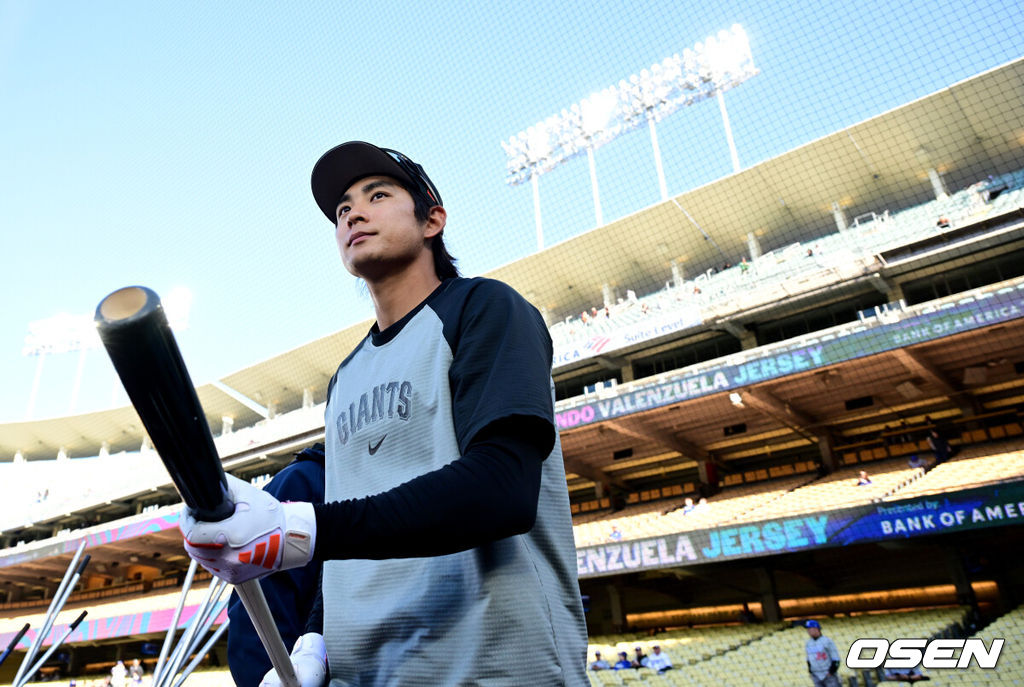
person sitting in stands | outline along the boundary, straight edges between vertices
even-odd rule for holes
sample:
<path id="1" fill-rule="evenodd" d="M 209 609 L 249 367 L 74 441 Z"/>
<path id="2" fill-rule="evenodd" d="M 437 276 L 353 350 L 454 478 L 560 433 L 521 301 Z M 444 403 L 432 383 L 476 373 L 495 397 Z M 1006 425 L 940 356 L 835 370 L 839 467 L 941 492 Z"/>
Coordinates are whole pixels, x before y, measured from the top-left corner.
<path id="1" fill-rule="evenodd" d="M 927 460 L 917 454 L 913 454 L 909 459 L 908 463 L 911 468 L 925 468 L 927 464 Z"/>
<path id="2" fill-rule="evenodd" d="M 634 669 L 647 668 L 648 656 L 644 654 L 641 646 L 636 646 L 634 659 L 632 660 L 631 665 Z"/>
<path id="3" fill-rule="evenodd" d="M 607 661 L 603 659 L 600 651 L 595 651 L 595 660 L 590 664 L 589 669 L 593 671 L 610 669 L 611 667 Z"/>
<path id="4" fill-rule="evenodd" d="M 627 669 L 631 668 L 632 666 L 625 651 L 619 651 L 618 654 L 618 660 L 614 666 L 614 670 L 618 670 Z"/>
<path id="5" fill-rule="evenodd" d="M 686 497 L 684 500 L 684 504 L 682 510 L 683 515 L 686 515 L 693 511 L 695 507 L 692 497 Z"/>
<path id="6" fill-rule="evenodd" d="M 858 486 L 870 485 L 872 482 L 866 471 L 862 470 L 861 469 L 858 480 L 856 484 Z"/>
<path id="7" fill-rule="evenodd" d="M 927 681 L 932 679 L 928 676 L 923 675 L 919 667 L 894 669 L 886 668 L 884 674 L 884 681 L 898 681 L 911 683 L 919 681 Z"/>
<path id="8" fill-rule="evenodd" d="M 950 444 L 940 435 L 936 429 L 930 429 L 928 436 L 928 444 L 934 453 L 936 466 L 956 454 L 952 450 Z"/>
<path id="9" fill-rule="evenodd" d="M 948 217 L 943 215 L 939 217 L 935 225 L 940 228 L 947 228 L 951 226 L 951 222 Z"/>
<path id="10" fill-rule="evenodd" d="M 660 674 L 672 669 L 673 665 L 671 660 L 666 653 L 662 652 L 660 646 L 656 644 L 652 646 L 652 655 L 648 656 L 646 666 Z"/>
<path id="11" fill-rule="evenodd" d="M 609 539 L 613 541 L 620 541 L 622 538 L 622 532 L 618 529 L 616 525 L 613 525 L 611 531 L 609 535 Z"/>

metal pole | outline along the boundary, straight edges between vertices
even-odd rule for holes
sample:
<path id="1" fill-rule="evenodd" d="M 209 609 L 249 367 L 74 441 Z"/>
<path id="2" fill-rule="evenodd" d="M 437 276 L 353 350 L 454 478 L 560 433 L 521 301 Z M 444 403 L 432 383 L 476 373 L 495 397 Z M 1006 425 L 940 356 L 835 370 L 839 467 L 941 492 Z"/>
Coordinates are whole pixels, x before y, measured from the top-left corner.
<path id="1" fill-rule="evenodd" d="M 64 643 L 67 639 L 77 628 L 87 614 L 87 611 L 82 611 L 80 615 L 69 626 L 60 638 L 55 640 L 49 649 L 42 656 L 26 673 L 23 677 L 21 683 L 14 683 L 13 687 L 23 687 L 35 673 L 39 671 L 60 645 Z"/>
<path id="2" fill-rule="evenodd" d="M 205 656 L 211 651 L 213 647 L 227 629 L 230 621 L 226 620 L 214 633 L 183 672 L 179 680 L 175 683 L 174 687 L 180 687 L 200 663 Z"/>
<path id="3" fill-rule="evenodd" d="M 62 581 L 54 595 L 44 618 L 44 622 L 39 631 L 34 638 L 16 674 L 13 684 L 19 681 L 25 671 L 32 663 L 62 604 L 61 599 L 64 595 L 64 590 L 68 587 L 68 583 L 75 574 L 76 567 L 87 542 L 83 539 L 74 555 Z"/>
<path id="4" fill-rule="evenodd" d="M 176 631 L 181 612 L 185 602 L 186 597 L 190 590 L 195 572 L 197 568 L 197 562 L 192 559 L 184 580 L 181 593 L 169 627 L 163 643 L 159 657 L 152 676 L 152 685 L 159 684 L 159 678 L 167 658 L 171 643 Z"/>
<path id="5" fill-rule="evenodd" d="M 30 627 L 30 624 L 26 622 L 18 633 L 13 638 L 5 650 L 0 656 L 0 665 L 2 665 L 7 658 L 15 649 L 18 644 L 27 632 Z"/>
<path id="6" fill-rule="evenodd" d="M 723 92 L 717 89 L 716 93 L 728 145 L 732 162 L 733 172 L 738 172 L 741 170 L 738 156 L 724 99 Z"/>
<path id="7" fill-rule="evenodd" d="M 70 399 L 68 412 L 71 413 L 76 409 L 80 389 L 87 349 L 83 347 L 80 352 L 79 358 Z"/>
<path id="8" fill-rule="evenodd" d="M 594 206 L 596 227 L 603 226 L 603 219 L 600 202 L 593 146 L 586 146 L 587 153 Z"/>
<path id="9" fill-rule="evenodd" d="M 45 352 L 40 352 L 39 354 L 29 399 L 24 419 L 27 421 L 32 419 L 35 404 L 40 383 L 43 366 L 46 356 Z"/>
<path id="10" fill-rule="evenodd" d="M 160 685 L 153 685 L 157 687 L 169 684 L 170 677 L 175 674 L 183 661 L 181 654 L 186 652 L 192 643 L 196 631 L 203 620 L 216 590 L 218 598 L 224 584 L 218 577 L 212 577 L 207 591 L 192 617 L 189 620 L 185 630 L 171 654 L 161 676 Z"/>
<path id="11" fill-rule="evenodd" d="M 202 640 L 210 630 L 217 617 L 225 610 L 230 600 L 230 596 L 217 601 L 219 602 L 210 608 L 208 613 L 204 619 L 203 623 L 193 640 L 192 644 L 187 650 L 185 654 L 185 659 L 197 650 Z M 222 590 L 221 596 L 223 596 L 223 589 L 227 589 L 226 585 Z"/>
<path id="12" fill-rule="evenodd" d="M 662 164 L 654 117 L 648 112 L 648 122 L 654 158 L 658 180 L 661 200 L 667 200 L 668 196 L 667 187 Z"/>
<path id="13" fill-rule="evenodd" d="M 227 629 L 227 620 L 224 620 L 220 627 L 214 632 L 212 637 L 200 648 L 196 649 L 196 655 L 188 664 L 185 670 L 181 671 L 181 675 L 174 684 L 174 687 L 181 687 L 181 685 L 199 666 L 203 659 L 210 651 Z M 227 605 L 226 599 L 217 609 L 217 615 L 219 615 L 221 610 Z M 206 636 L 210 629 L 208 625 L 202 636 Z M 210 619 L 211 625 L 216 615 Z"/>
<path id="14" fill-rule="evenodd" d="M 543 233 L 541 215 L 538 174 L 535 170 L 531 172 L 531 183 L 533 194 L 533 198 L 537 246 L 538 251 L 543 249 L 544 245 Z"/>

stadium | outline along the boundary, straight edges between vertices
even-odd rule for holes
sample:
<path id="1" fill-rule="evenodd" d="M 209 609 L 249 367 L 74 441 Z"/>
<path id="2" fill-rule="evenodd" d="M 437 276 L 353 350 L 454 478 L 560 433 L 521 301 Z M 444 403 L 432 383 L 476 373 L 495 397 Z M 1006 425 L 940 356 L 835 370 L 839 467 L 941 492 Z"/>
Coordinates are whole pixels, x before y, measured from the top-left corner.
<path id="1" fill-rule="evenodd" d="M 543 313 L 554 343 L 556 404 L 590 644 L 587 660 L 660 647 L 674 663 L 664 674 L 642 669 L 589 671 L 592 685 L 805 685 L 803 621 L 816 618 L 844 655 L 857 637 L 1006 638 L 998 667 L 928 671 L 935 684 L 1020 684 L 1024 679 L 1024 610 L 1024 346 L 1024 58 L 991 69 L 491 270 L 485 275 L 511 284 Z M 117 661 L 140 657 L 149 674 L 168 629 L 198 613 L 209 576 L 200 572 L 178 615 L 179 593 L 189 565 L 177 526 L 180 499 L 130 405 L 107 410 L 0 424 L 0 649 L 9 645 L 26 622 L 32 626 L 0 669 L 0 683 L 10 684 L 77 552 L 92 556 L 42 646 L 62 636 L 83 609 L 89 612 L 32 679 L 99 685 Z M 326 388 L 340 361 L 372 324 L 364 320 L 196 388 L 226 472 L 263 485 L 301 450 L 323 440 Z M 186 684 L 230 685 L 223 637 L 214 643 Z M 843 684 L 874 685 L 883 679 L 880 669 L 839 669 Z M 210 620 L 211 633 L 226 620 L 223 612 Z"/>

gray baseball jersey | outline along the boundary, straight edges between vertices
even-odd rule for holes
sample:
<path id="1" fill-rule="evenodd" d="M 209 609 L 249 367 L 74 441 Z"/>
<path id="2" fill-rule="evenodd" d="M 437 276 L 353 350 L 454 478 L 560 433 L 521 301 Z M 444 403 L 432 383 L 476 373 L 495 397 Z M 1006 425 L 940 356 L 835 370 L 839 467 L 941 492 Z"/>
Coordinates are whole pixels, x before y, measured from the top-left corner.
<path id="1" fill-rule="evenodd" d="M 325 561 L 323 571 L 324 631 L 333 685 L 586 685 L 586 633 L 576 572 L 574 540 L 560 444 L 556 433 L 554 447 L 544 463 L 535 526 L 528 532 L 455 554 L 421 558 Z M 329 502 L 363 497 L 383 492 L 456 460 L 479 431 L 500 418 L 522 415 L 540 417 L 554 426 L 551 341 L 539 313 L 507 285 L 491 279 L 446 279 L 421 305 L 382 333 L 373 330 L 341 364 L 330 388 L 326 413 L 326 498 Z"/>

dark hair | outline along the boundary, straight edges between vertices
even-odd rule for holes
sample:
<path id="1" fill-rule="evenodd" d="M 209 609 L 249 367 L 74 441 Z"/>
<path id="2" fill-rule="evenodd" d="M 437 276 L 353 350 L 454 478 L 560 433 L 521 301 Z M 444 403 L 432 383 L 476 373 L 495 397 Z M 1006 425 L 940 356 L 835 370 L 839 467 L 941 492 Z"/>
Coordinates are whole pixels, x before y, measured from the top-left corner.
<path id="1" fill-rule="evenodd" d="M 447 250 L 443 240 L 443 232 L 431 239 L 430 247 L 433 255 L 434 266 L 437 277 L 442 280 L 459 276 L 458 270 L 456 266 L 457 259 L 452 256 Z M 430 209 L 434 206 L 420 191 L 406 188 L 414 200 L 414 216 L 418 222 L 422 223 L 427 221 Z"/>

